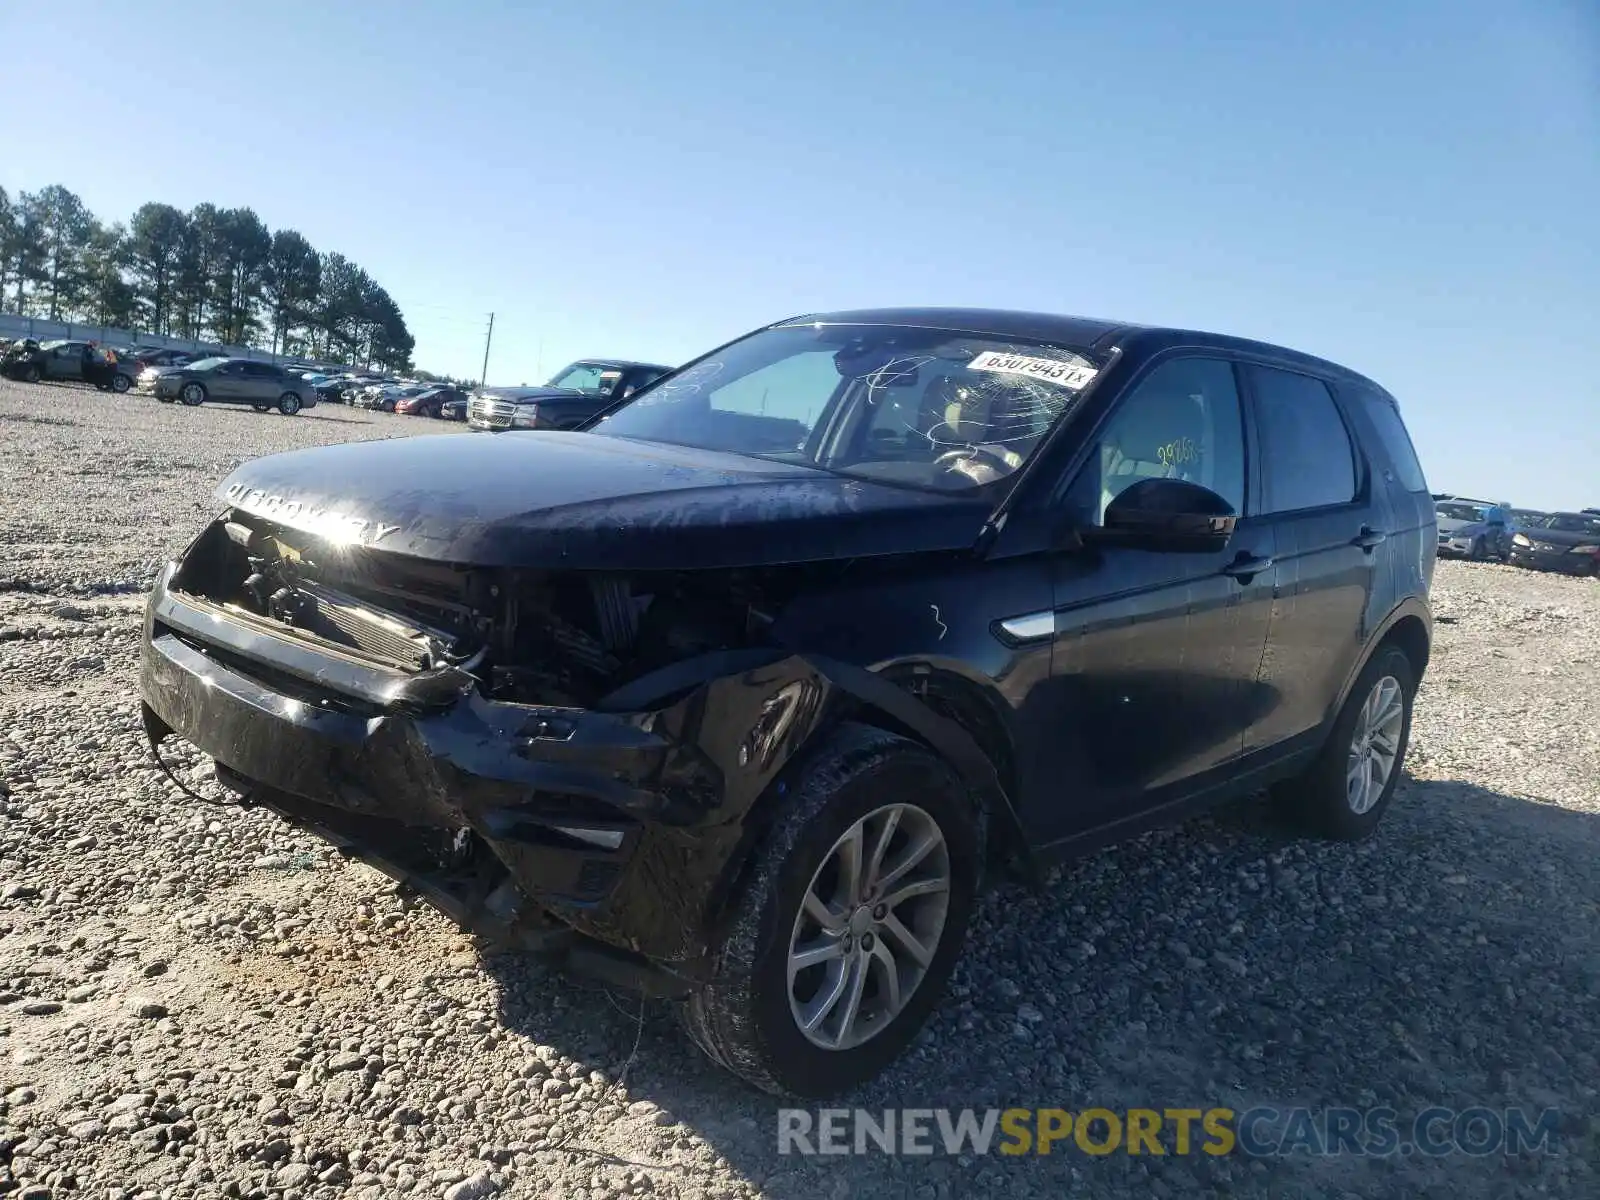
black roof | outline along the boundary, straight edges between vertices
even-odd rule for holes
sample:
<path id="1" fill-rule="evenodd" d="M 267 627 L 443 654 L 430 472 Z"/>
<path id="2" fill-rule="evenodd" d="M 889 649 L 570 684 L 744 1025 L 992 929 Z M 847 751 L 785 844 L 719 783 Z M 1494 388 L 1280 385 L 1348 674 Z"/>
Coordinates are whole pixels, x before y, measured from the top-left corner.
<path id="1" fill-rule="evenodd" d="M 1098 318 L 1004 310 L 946 307 L 905 307 L 804 314 L 775 323 L 780 326 L 819 323 L 828 324 L 901 325 L 1038 341 L 1091 350 L 1110 350 L 1114 345 L 1139 343 L 1142 349 L 1153 351 L 1168 345 L 1200 346 L 1251 352 L 1360 381 L 1383 391 L 1379 385 L 1347 367 L 1284 347 L 1224 334 Z"/>
<path id="2" fill-rule="evenodd" d="M 944 307 L 917 307 L 854 310 L 802 315 L 777 323 L 781 325 L 826 324 L 900 325 L 936 329 L 945 329 L 1053 342 L 1090 349 L 1120 332 L 1141 328 L 1130 323 L 1083 317 L 1015 311 Z"/>

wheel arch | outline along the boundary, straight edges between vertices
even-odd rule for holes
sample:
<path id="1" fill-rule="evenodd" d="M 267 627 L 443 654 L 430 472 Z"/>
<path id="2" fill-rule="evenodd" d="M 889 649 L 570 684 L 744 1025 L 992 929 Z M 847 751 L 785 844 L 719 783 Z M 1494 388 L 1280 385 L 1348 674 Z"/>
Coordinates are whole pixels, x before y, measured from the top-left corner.
<path id="1" fill-rule="evenodd" d="M 709 927 L 718 928 L 748 884 L 756 853 L 789 788 L 833 732 L 846 723 L 865 725 L 912 740 L 945 762 L 965 784 L 974 803 L 981 838 L 980 859 L 989 859 L 991 847 L 1022 868 L 1028 878 L 1036 882 L 1041 875 L 1011 798 L 1014 757 L 1010 737 L 995 701 L 979 683 L 922 661 L 898 663 L 877 671 L 814 655 L 803 655 L 804 662 L 834 689 L 833 702 L 822 706 L 803 739 L 798 740 L 757 803 L 745 814 L 743 835 L 710 898 Z"/>
<path id="2" fill-rule="evenodd" d="M 1427 604 L 1419 597 L 1411 597 L 1402 602 L 1377 625 L 1344 681 L 1327 718 L 1329 728 L 1343 709 L 1351 690 L 1373 656 L 1387 646 L 1396 645 L 1405 653 L 1415 669 L 1417 683 L 1422 682 L 1431 654 L 1432 620 Z"/>

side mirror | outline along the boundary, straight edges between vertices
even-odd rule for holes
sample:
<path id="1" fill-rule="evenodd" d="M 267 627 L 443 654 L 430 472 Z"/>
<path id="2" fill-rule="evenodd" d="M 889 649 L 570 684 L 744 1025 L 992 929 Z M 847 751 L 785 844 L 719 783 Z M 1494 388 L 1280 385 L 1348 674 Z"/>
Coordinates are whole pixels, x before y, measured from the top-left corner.
<path id="1" fill-rule="evenodd" d="M 1176 479 L 1143 479 L 1119 493 L 1107 507 L 1102 525 L 1079 531 L 1086 543 L 1172 553 L 1214 553 L 1226 549 L 1238 520 L 1230 504 L 1220 495 L 1198 484 Z"/>

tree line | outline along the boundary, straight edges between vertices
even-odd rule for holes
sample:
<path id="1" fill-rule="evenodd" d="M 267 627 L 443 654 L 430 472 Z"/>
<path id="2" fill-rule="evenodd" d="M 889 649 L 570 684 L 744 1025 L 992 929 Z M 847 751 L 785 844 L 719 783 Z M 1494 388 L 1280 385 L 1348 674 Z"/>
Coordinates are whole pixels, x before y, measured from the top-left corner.
<path id="1" fill-rule="evenodd" d="M 223 208 L 203 202 L 187 212 L 160 202 L 144 203 L 127 222 L 104 223 L 68 188 L 56 183 L 34 192 L 20 191 L 14 199 L 0 187 L 0 310 L 61 321 L 80 321 L 181 338 L 261 347 L 277 354 L 331 359 L 400 371 L 410 368 L 415 342 L 395 301 L 363 268 L 336 252 L 317 250 L 298 230 L 270 230 L 251 208 Z"/>

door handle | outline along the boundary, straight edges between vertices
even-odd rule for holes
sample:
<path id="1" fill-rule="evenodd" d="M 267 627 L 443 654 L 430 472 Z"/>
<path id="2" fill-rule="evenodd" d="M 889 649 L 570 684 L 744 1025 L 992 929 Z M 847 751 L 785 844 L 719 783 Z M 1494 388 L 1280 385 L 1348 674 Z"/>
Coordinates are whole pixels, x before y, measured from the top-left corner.
<path id="1" fill-rule="evenodd" d="M 1271 568 L 1275 561 L 1270 557 L 1261 557 L 1242 552 L 1234 560 L 1222 568 L 1222 573 L 1247 584 L 1255 575 Z"/>
<path id="2" fill-rule="evenodd" d="M 1363 526 L 1357 536 L 1352 540 L 1352 544 L 1368 552 L 1378 545 L 1384 542 L 1388 536 L 1386 532 L 1374 529 L 1369 526 Z"/>

